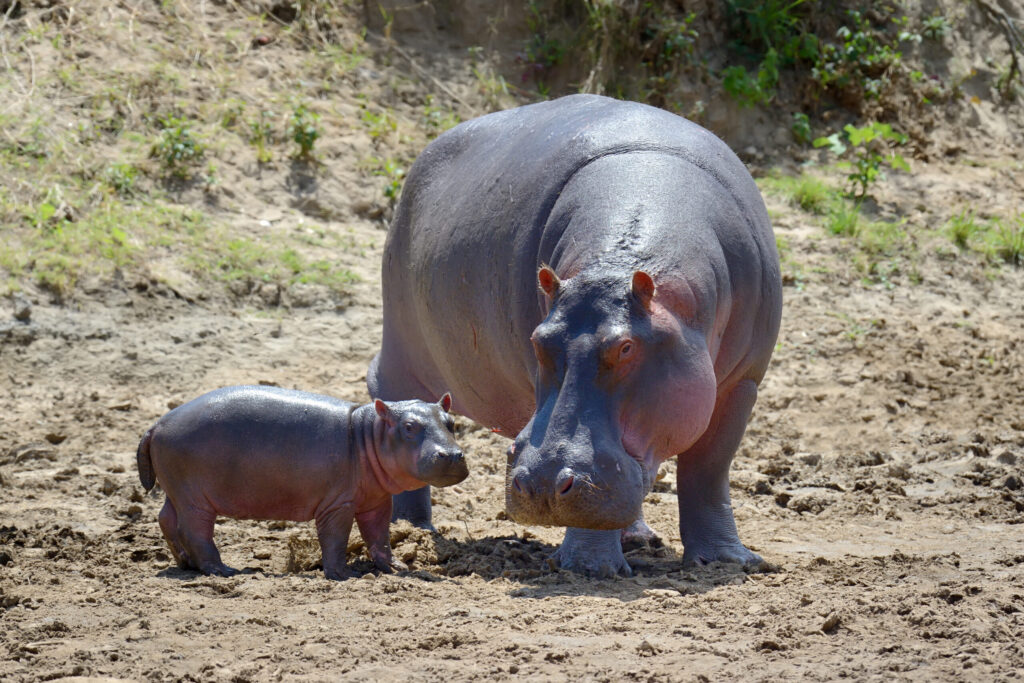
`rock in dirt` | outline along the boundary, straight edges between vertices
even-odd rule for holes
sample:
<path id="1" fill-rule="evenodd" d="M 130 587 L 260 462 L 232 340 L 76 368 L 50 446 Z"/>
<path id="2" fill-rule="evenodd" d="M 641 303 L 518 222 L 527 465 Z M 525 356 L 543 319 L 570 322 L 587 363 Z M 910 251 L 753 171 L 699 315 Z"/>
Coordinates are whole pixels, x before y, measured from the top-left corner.
<path id="1" fill-rule="evenodd" d="M 55 432 L 51 432 L 46 434 L 44 438 L 50 443 L 56 445 L 61 443 L 67 439 L 67 435 Z"/>
<path id="2" fill-rule="evenodd" d="M 8 452 L 5 462 L 21 463 L 33 459 L 43 459 L 53 461 L 57 459 L 56 451 L 50 444 L 33 443 L 16 446 Z"/>
<path id="3" fill-rule="evenodd" d="M 13 315 L 16 320 L 23 322 L 27 322 L 31 319 L 32 306 L 30 301 L 25 297 L 21 295 L 16 295 L 14 298 L 14 308 Z"/>
<path id="4" fill-rule="evenodd" d="M 821 626 L 820 630 L 825 633 L 832 633 L 837 629 L 841 622 L 841 618 L 838 612 L 834 611 L 828 614 Z"/>

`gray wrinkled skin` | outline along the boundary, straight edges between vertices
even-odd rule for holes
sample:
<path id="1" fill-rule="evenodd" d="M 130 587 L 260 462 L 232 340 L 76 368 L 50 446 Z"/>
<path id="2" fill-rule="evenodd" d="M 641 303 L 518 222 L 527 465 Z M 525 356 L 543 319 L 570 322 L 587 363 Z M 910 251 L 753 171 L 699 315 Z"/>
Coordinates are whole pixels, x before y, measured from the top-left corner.
<path id="1" fill-rule="evenodd" d="M 446 486 L 462 481 L 469 473 L 462 453 L 454 439 L 449 395 L 436 404 L 419 401 L 376 402 L 362 406 L 319 395 L 264 386 L 237 386 L 214 390 L 170 411 L 145 433 L 138 447 L 137 461 L 141 484 L 149 491 L 158 480 L 167 497 L 159 518 L 160 527 L 179 566 L 225 577 L 236 572 L 223 564 L 212 537 L 217 516 L 247 519 L 315 520 L 327 579 L 344 579 L 350 574 L 345 562 L 352 521 L 357 523 L 376 567 L 384 572 L 406 567 L 392 558 L 388 532 L 393 494 L 427 485 Z"/>
<path id="2" fill-rule="evenodd" d="M 489 115 L 457 126 L 428 146 L 411 170 L 385 248 L 382 271 L 384 314 L 383 342 L 366 378 L 372 395 L 434 398 L 449 387 L 458 398 L 454 409 L 512 438 L 506 480 L 506 510 L 518 522 L 571 527 L 555 558 L 562 566 L 589 573 L 629 572 L 619 545 L 620 534 L 643 532 L 641 504 L 660 462 L 678 454 L 680 525 L 687 562 L 760 561 L 739 541 L 729 501 L 728 468 L 740 441 L 777 336 L 781 311 L 781 284 L 773 234 L 761 197 L 748 172 L 726 145 L 701 127 L 662 110 L 596 96 L 579 95 Z M 399 497 L 395 509 L 423 526 L 429 525 L 429 499 L 422 490 Z"/>

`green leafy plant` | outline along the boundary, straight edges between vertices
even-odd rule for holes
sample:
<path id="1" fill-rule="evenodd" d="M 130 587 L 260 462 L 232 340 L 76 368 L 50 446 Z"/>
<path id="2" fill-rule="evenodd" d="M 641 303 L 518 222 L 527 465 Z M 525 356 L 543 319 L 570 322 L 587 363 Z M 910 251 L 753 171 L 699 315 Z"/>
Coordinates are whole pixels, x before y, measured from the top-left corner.
<path id="1" fill-rule="evenodd" d="M 812 133 L 809 118 L 805 113 L 795 111 L 792 115 L 791 131 L 795 140 L 803 145 L 812 142 Z"/>
<path id="2" fill-rule="evenodd" d="M 308 160 L 312 159 L 314 145 L 320 134 L 318 126 L 320 115 L 310 110 L 304 103 L 299 103 L 294 106 L 287 128 L 287 135 L 299 148 L 296 154 L 297 158 Z"/>
<path id="3" fill-rule="evenodd" d="M 167 171 L 176 176 L 185 177 L 189 175 L 188 167 L 202 159 L 205 153 L 205 146 L 202 141 L 195 136 L 192 129 L 192 123 L 183 118 L 170 116 L 160 119 L 161 132 L 152 147 L 151 154 L 160 160 Z"/>
<path id="4" fill-rule="evenodd" d="M 845 158 L 843 163 L 850 168 L 847 178 L 849 186 L 848 194 L 858 199 L 865 197 L 874 183 L 884 177 L 883 165 L 899 170 L 909 171 L 910 167 L 903 157 L 894 151 L 894 147 L 905 144 L 907 140 L 906 136 L 894 130 L 888 123 L 872 122 L 864 126 L 858 127 L 848 124 L 843 129 L 846 134 L 846 143 L 843 142 L 839 133 L 815 139 L 813 143 L 816 148 L 827 146 L 838 157 Z"/>
<path id="5" fill-rule="evenodd" d="M 133 195 L 135 191 L 135 184 L 138 174 L 138 170 L 134 165 L 125 163 L 120 163 L 109 166 L 104 173 L 104 181 L 111 190 L 120 195 L 126 197 Z"/>
<path id="6" fill-rule="evenodd" d="M 390 132 L 397 131 L 397 122 L 390 110 L 385 110 L 379 113 L 375 113 L 369 109 L 364 107 L 361 114 L 361 118 L 362 122 L 366 127 L 371 138 L 375 140 Z"/>
<path id="7" fill-rule="evenodd" d="M 449 108 L 443 109 L 434 105 L 434 100 L 432 95 L 427 95 L 422 117 L 423 127 L 427 130 L 428 136 L 433 137 L 451 128 L 460 123 L 460 116 Z"/>
<path id="8" fill-rule="evenodd" d="M 396 202 L 400 194 L 405 174 L 405 170 L 396 160 L 389 158 L 382 160 L 378 158 L 371 158 L 366 163 L 372 170 L 373 175 L 382 176 L 388 181 L 383 190 L 384 195 L 392 205 Z"/>
<path id="9" fill-rule="evenodd" d="M 927 38 L 934 40 L 940 40 L 950 32 L 951 26 L 946 17 L 940 14 L 936 14 L 923 20 L 922 34 Z"/>

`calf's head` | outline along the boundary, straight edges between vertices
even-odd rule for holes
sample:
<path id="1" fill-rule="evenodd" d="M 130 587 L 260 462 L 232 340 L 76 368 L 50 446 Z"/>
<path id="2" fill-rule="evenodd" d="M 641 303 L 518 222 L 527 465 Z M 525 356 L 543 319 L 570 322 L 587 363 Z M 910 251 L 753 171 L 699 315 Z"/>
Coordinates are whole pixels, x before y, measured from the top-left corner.
<path id="1" fill-rule="evenodd" d="M 538 282 L 550 304 L 550 311 L 531 336 L 536 358 L 536 412 L 509 449 L 506 476 L 506 505 L 509 516 L 523 523 L 602 529 L 625 528 L 639 516 L 642 501 L 660 462 L 690 446 L 708 425 L 715 400 L 715 377 L 703 333 L 686 323 L 685 297 L 675 296 L 681 289 L 668 285 L 657 300 L 654 279 L 643 270 L 612 273 L 583 272 L 563 281 L 546 266 L 538 272 Z"/>
<path id="2" fill-rule="evenodd" d="M 447 393 L 436 404 L 413 400 L 387 403 L 378 399 L 373 402 L 378 417 L 385 423 L 383 442 L 384 449 L 401 469 L 415 479 L 430 485 L 442 487 L 459 483 L 468 476 L 468 468 L 462 451 L 454 439 L 454 421 L 449 411 L 452 402 L 451 395 Z"/>

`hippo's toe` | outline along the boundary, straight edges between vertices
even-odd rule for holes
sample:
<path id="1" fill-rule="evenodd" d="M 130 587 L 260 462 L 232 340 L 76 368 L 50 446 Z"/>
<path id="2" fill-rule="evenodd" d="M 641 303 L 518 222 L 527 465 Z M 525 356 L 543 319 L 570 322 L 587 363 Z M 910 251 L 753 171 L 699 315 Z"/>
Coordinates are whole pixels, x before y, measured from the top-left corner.
<path id="1" fill-rule="evenodd" d="M 706 565 L 715 562 L 722 562 L 740 564 L 746 567 L 753 567 L 764 563 L 764 559 L 740 543 L 716 546 L 685 547 L 683 561 L 684 566 Z"/>
<path id="2" fill-rule="evenodd" d="M 624 552 L 640 549 L 655 549 L 663 547 L 663 541 L 646 523 L 641 517 L 621 532 L 621 543 Z"/>
<path id="3" fill-rule="evenodd" d="M 617 575 L 632 576 L 633 572 L 623 555 L 620 542 L 621 530 L 597 530 L 568 528 L 562 544 L 550 559 L 551 564 L 567 570 L 598 578 L 610 578 Z"/>
<path id="4" fill-rule="evenodd" d="M 238 574 L 238 570 L 229 567 L 221 563 L 216 564 L 208 564 L 200 568 L 201 572 L 206 575 L 226 577 L 230 577 Z"/>

